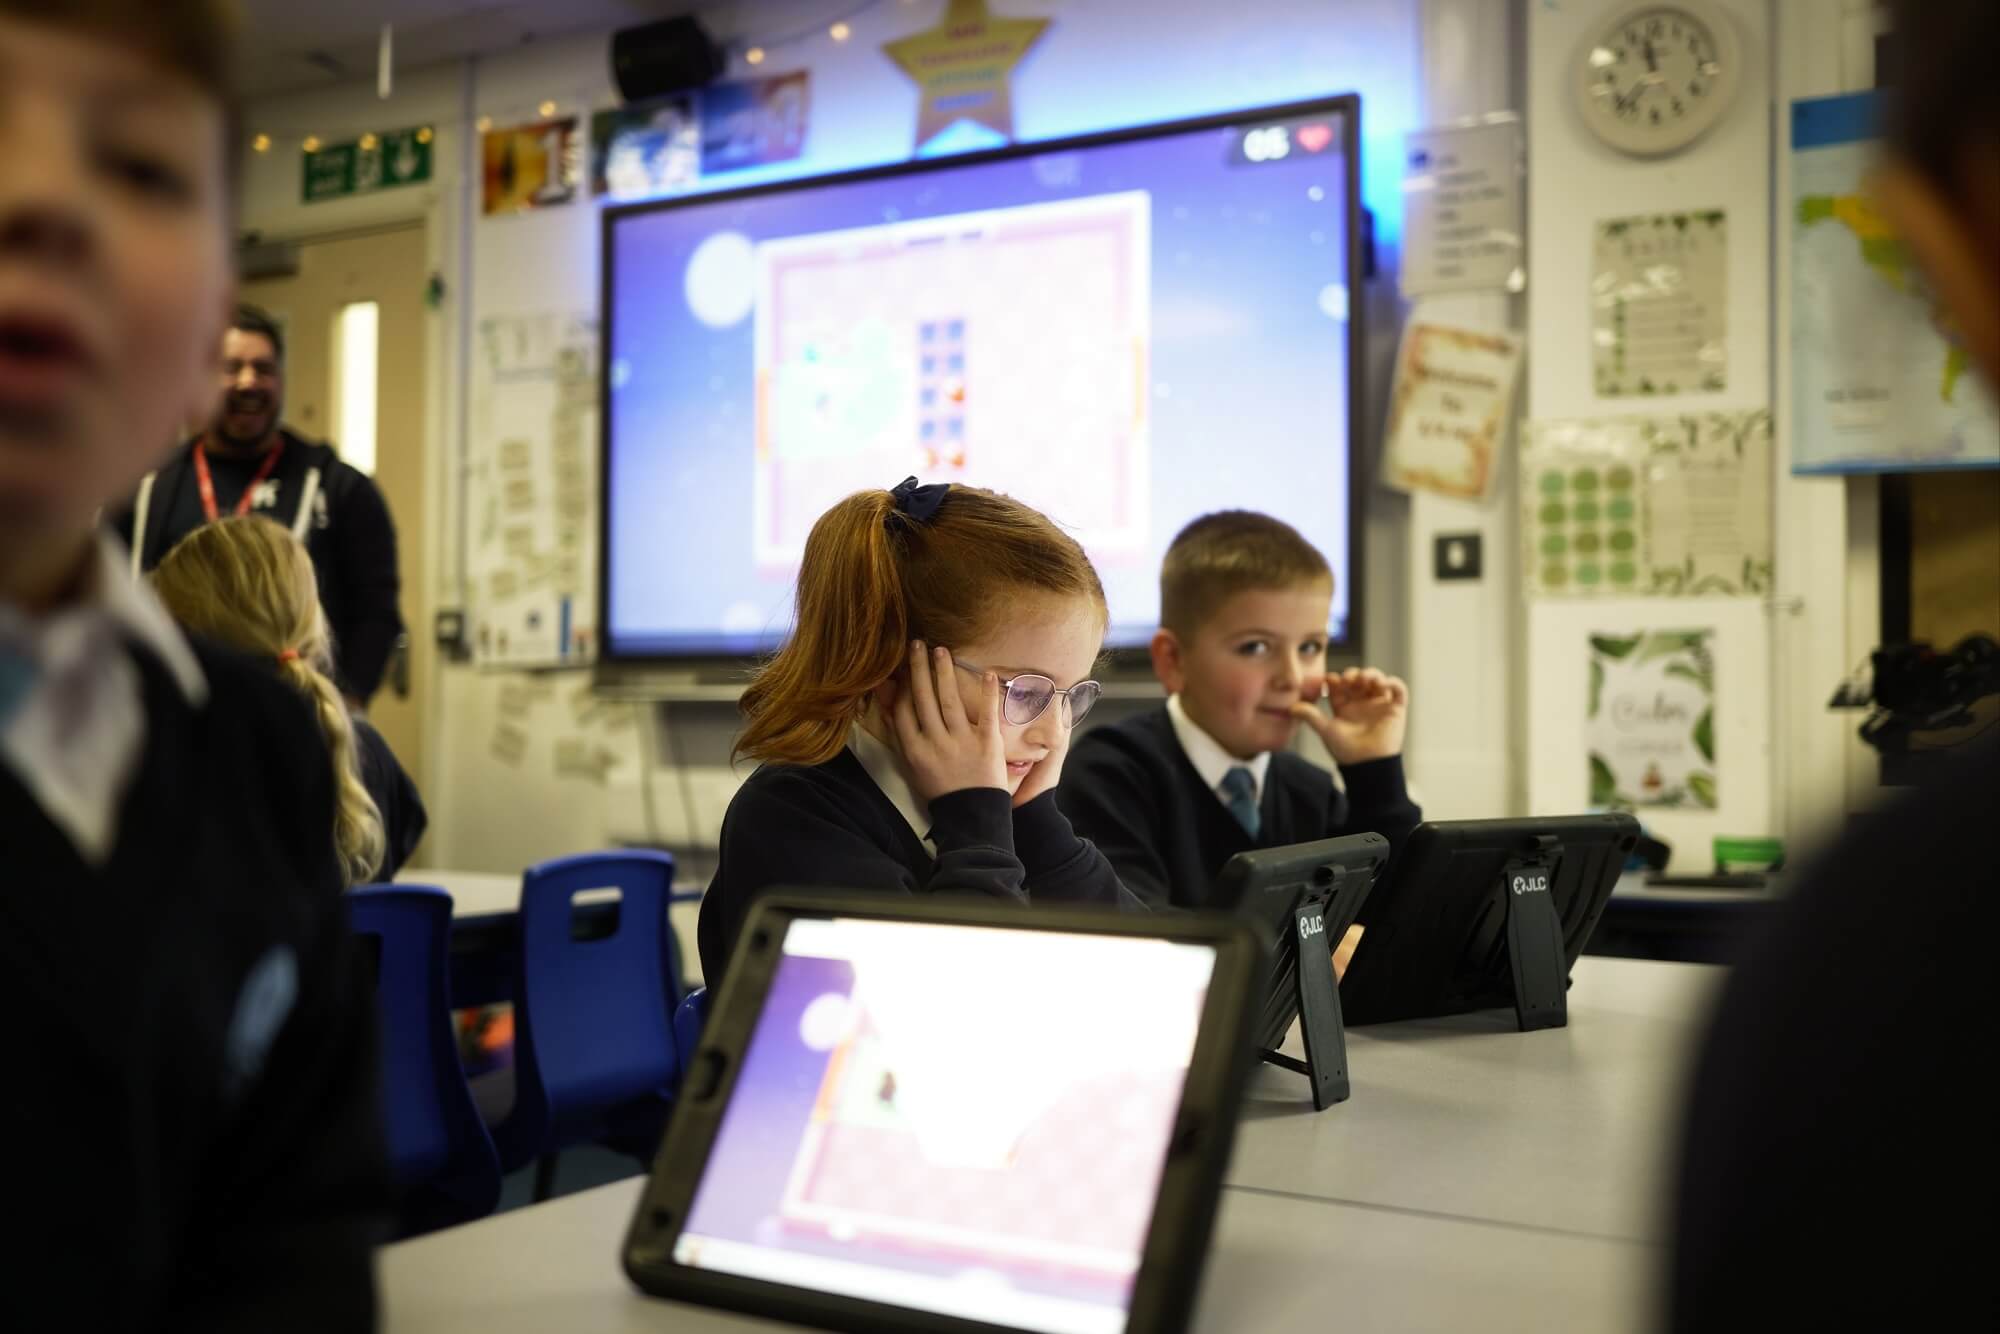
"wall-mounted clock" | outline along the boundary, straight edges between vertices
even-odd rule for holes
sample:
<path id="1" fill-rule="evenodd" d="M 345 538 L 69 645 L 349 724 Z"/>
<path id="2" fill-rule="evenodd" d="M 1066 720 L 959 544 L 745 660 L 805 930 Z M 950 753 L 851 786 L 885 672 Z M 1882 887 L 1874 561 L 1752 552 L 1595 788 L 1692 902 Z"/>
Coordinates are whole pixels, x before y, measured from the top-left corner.
<path id="1" fill-rule="evenodd" d="M 1576 55 L 1575 87 L 1579 110 L 1587 127 L 1603 142 L 1622 153 L 1657 157 L 1688 147 L 1722 119 L 1737 93 L 1744 62 L 1742 44 L 1729 14 L 1709 0 L 1657 0 L 1653 3 L 1619 4 L 1594 24 Z"/>

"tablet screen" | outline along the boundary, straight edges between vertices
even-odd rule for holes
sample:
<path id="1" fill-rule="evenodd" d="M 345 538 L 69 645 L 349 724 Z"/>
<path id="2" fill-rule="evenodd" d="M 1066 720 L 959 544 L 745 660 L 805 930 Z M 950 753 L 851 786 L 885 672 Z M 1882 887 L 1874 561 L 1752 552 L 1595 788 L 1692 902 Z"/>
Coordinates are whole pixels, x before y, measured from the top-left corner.
<path id="1" fill-rule="evenodd" d="M 673 1254 L 680 1264 L 893 1305 L 1054 1334 L 1112 1334 L 1123 1329 L 1216 957 L 1213 947 L 1128 937 L 837 918 L 793 920 Z"/>

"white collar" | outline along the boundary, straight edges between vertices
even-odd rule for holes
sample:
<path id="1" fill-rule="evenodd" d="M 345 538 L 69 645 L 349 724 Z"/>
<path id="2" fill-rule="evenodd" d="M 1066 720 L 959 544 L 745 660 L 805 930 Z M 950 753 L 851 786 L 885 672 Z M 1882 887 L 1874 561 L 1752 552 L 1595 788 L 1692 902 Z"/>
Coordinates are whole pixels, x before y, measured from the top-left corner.
<path id="1" fill-rule="evenodd" d="M 1263 752 L 1247 760 L 1238 759 L 1188 716 L 1179 695 L 1169 696 L 1167 708 L 1174 733 L 1183 751 L 1213 795 L 1227 807 L 1230 799 L 1219 789 L 1224 777 L 1232 768 L 1247 768 L 1254 781 L 1253 799 L 1261 803 L 1262 790 L 1271 759 L 1271 752 Z"/>
<path id="2" fill-rule="evenodd" d="M 159 658 L 190 705 L 199 706 L 208 698 L 208 684 L 198 661 L 183 634 L 147 582 L 130 579 L 128 554 L 116 538 L 102 533 L 98 546 L 98 568 L 95 574 L 97 605 L 115 624 Z"/>
<path id="3" fill-rule="evenodd" d="M 8 716 L 0 721 L 0 764 L 12 770 L 49 820 L 67 835 L 80 855 L 92 865 L 103 865 L 115 849 L 122 798 L 141 761 L 147 726 L 142 679 L 131 650 L 134 644 L 158 657 L 182 693 L 196 706 L 207 698 L 208 684 L 193 653 L 151 591 L 130 579 L 121 547 L 110 537 L 99 537 L 78 597 L 46 615 L 31 618 L 15 607 L 0 605 L 0 646 L 8 657 L 29 665 L 25 695 L 13 701 Z"/>
<path id="4" fill-rule="evenodd" d="M 101 619 L 157 657 L 189 703 L 198 706 L 208 699 L 208 683 L 194 654 L 181 631 L 148 585 L 130 578 L 128 553 L 118 539 L 100 530 L 91 556 L 92 568 L 85 574 L 81 597 L 41 618 L 30 618 L 11 607 L 0 603 L 0 632 L 23 644 L 37 644 L 48 650 L 73 638 L 76 624 Z"/>
<path id="5" fill-rule="evenodd" d="M 902 816 L 919 839 L 929 845 L 931 826 L 927 803 L 918 798 L 905 777 L 895 752 L 857 723 L 850 731 L 849 747 L 868 775 Z"/>

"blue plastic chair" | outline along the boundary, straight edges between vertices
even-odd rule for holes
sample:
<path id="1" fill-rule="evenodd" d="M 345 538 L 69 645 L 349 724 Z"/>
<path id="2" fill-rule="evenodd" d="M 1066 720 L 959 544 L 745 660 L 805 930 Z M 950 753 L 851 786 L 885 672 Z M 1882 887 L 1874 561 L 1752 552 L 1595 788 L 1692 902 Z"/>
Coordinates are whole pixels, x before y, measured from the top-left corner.
<path id="1" fill-rule="evenodd" d="M 674 1013 L 674 1032 L 682 1074 L 692 1068 L 692 1061 L 708 1016 L 709 1008 L 709 992 L 704 986 L 692 990 L 684 997 Z"/>
<path id="2" fill-rule="evenodd" d="M 383 1108 L 391 1164 L 399 1193 L 399 1235 L 405 1236 L 484 1216 L 494 1209 L 502 1186 L 496 1149 L 474 1106 L 460 1060 L 449 1007 L 448 948 L 453 902 L 443 889 L 411 885 L 358 886 L 344 897 L 352 933 L 375 954 Z"/>
<path id="3" fill-rule="evenodd" d="M 494 1132 L 504 1172 L 541 1159 L 535 1197 L 544 1199 L 553 1190 L 553 1155 L 565 1147 L 596 1141 L 648 1162 L 658 1146 L 680 1070 L 671 1019 L 683 988 L 677 944 L 669 918 L 674 862 L 666 853 L 636 850 L 587 854 L 543 863 L 524 872 L 519 915 L 519 950 L 515 988 L 514 1105 Z M 616 926 L 600 939 L 573 928 L 587 922 L 593 910 L 579 911 L 574 899 L 589 890 L 617 889 Z"/>

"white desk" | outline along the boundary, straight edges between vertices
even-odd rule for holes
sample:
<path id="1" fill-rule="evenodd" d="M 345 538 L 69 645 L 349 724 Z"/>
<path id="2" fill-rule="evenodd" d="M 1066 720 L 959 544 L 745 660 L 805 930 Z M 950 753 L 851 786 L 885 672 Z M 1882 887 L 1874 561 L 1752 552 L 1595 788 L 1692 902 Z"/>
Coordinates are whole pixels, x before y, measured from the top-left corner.
<path id="1" fill-rule="evenodd" d="M 1567 1028 L 1520 1034 L 1511 1010 L 1348 1030 L 1347 1041 L 1353 1097 L 1322 1113 L 1313 1113 L 1303 1077 L 1265 1066 L 1253 1078 L 1227 1182 L 1332 1201 L 1398 1207 L 1598 1237 L 1651 1240 L 1660 1237 L 1659 1188 L 1678 1126 L 1682 1076 L 1690 1047 L 1701 1031 L 1724 971 L 1711 966 L 1585 956 L 1574 970 Z M 1295 1028 L 1287 1049 L 1300 1055 Z"/>
<path id="2" fill-rule="evenodd" d="M 1193 1328 L 1223 1334 L 1350 1329 L 1460 1329 L 1533 1334 L 1564 1328 L 1609 1332 L 1646 1328 L 1654 1251 L 1631 1243 L 1543 1234 L 1498 1226 L 1225 1190 Z M 670 1331 L 681 1334 L 794 1328 L 643 1297 L 623 1277 L 618 1253 L 642 1183 L 636 1178 L 390 1247 L 381 1254 L 380 1272 L 385 1334 L 544 1334 L 548 1331 Z"/>
<path id="3" fill-rule="evenodd" d="M 1513 1033 L 1511 1012 L 1375 1027 L 1348 1035 L 1354 1099 L 1315 1114 L 1300 1076 L 1265 1068 L 1253 1080 L 1223 1196 L 1195 1328 L 1216 1331 L 1322 1331 L 1337 1324 L 1359 1329 L 1622 1330 L 1652 1327 L 1663 1166 L 1676 1135 L 1681 1070 L 1723 974 L 1706 966 L 1586 957 L 1577 967 L 1568 1029 Z M 636 1179 L 388 1248 L 381 1261 L 387 1329 L 394 1334 L 455 1330 L 750 1330 L 774 1326 L 639 1298 L 622 1277 L 617 1257 L 640 1183 Z"/>
<path id="4" fill-rule="evenodd" d="M 515 913 L 519 907 L 521 875 L 442 869 L 407 868 L 396 877 L 398 883 L 435 886 L 452 895 L 454 917 L 471 917 Z M 672 903 L 668 911 L 679 945 L 683 971 L 690 987 L 702 985 L 701 965 L 696 942 L 699 902 Z M 675 886 L 678 890 L 697 886 Z"/>
<path id="5" fill-rule="evenodd" d="M 1352 1029 L 1347 1035 L 1353 1098 L 1323 1113 L 1313 1112 L 1303 1076 L 1264 1066 L 1254 1075 L 1227 1183 L 1333 1202 L 1412 1209 L 1470 1219 L 1601 1237 L 1648 1241 L 1660 1237 L 1659 1185 L 1675 1140 L 1682 1070 L 1724 973 L 1710 966 L 1584 956 L 1575 968 L 1568 1027 L 1526 1034 L 1514 1031 L 1511 1011 Z M 411 871 L 403 878 L 448 889 L 461 916 L 514 911 L 519 878 L 484 873 Z M 695 935 L 699 903 L 670 909 L 691 986 L 701 983 Z M 1301 1055 L 1295 1027 L 1286 1050 Z"/>
<path id="6" fill-rule="evenodd" d="M 452 896 L 454 916 L 475 916 L 516 912 L 519 905 L 521 876 L 486 872 L 414 868 L 406 868 L 396 876 L 396 882 L 442 888 Z"/>

